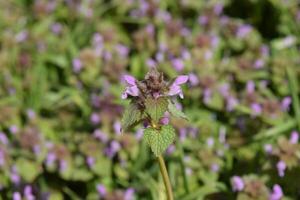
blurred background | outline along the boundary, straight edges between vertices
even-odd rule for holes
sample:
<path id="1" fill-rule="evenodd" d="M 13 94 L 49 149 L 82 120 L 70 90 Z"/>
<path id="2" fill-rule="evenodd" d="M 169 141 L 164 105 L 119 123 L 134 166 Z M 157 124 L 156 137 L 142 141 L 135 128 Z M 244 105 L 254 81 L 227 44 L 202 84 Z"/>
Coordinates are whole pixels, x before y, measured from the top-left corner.
<path id="1" fill-rule="evenodd" d="M 97 199 L 112 200 L 166 200 L 163 183 L 156 160 L 143 139 L 143 127 L 139 126 L 127 133 L 120 133 L 120 122 L 124 108 L 130 101 L 120 99 L 124 88 L 123 75 L 130 74 L 141 80 L 149 69 L 156 66 L 170 80 L 178 75 L 185 74 L 189 76 L 188 84 L 184 88 L 184 99 L 177 99 L 177 106 L 189 116 L 190 120 L 171 119 L 170 123 L 176 127 L 177 135 L 176 142 L 167 149 L 165 156 L 176 200 L 232 200 L 261 200 L 300 199 L 300 148 L 298 142 L 300 123 L 299 91 L 300 57 L 299 51 L 300 19 L 299 1 L 291 0 L 91 0 L 0 0 L 0 199 L 27 200 Z"/>

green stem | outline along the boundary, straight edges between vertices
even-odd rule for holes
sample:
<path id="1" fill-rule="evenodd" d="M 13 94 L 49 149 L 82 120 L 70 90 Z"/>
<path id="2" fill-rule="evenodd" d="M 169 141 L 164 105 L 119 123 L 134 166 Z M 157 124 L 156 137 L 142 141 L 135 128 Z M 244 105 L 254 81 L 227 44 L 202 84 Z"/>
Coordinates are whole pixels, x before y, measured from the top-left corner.
<path id="1" fill-rule="evenodd" d="M 159 167 L 160 165 L 160 170 L 162 175 L 166 190 L 167 194 L 167 199 L 170 200 L 174 200 L 173 195 L 172 189 L 170 181 L 167 170 L 164 160 L 162 156 L 163 155 L 159 155 L 158 157 Z"/>

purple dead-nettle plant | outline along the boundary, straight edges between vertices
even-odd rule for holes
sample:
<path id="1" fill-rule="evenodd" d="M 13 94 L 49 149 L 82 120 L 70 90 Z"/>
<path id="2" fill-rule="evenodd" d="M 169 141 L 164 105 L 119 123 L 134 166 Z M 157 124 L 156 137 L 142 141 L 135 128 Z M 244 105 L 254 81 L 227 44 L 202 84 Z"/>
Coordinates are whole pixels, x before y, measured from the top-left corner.
<path id="1" fill-rule="evenodd" d="M 122 96 L 123 100 L 129 98 L 131 101 L 123 116 L 122 123 L 122 131 L 126 131 L 139 123 L 146 124 L 144 131 L 143 139 L 147 142 L 153 152 L 158 159 L 161 171 L 167 192 L 168 199 L 173 199 L 172 191 L 168 175 L 162 155 L 173 142 L 175 138 L 175 129 L 167 122 L 170 120 L 165 117 L 172 116 L 187 119 L 186 115 L 182 111 L 178 110 L 172 100 L 173 97 L 177 95 L 182 98 L 184 97 L 181 86 L 188 81 L 188 75 L 181 75 L 169 82 L 165 80 L 162 73 L 158 72 L 156 68 L 151 68 L 149 72 L 145 76 L 144 80 L 138 81 L 133 76 L 127 75 L 123 76 L 127 86 Z"/>

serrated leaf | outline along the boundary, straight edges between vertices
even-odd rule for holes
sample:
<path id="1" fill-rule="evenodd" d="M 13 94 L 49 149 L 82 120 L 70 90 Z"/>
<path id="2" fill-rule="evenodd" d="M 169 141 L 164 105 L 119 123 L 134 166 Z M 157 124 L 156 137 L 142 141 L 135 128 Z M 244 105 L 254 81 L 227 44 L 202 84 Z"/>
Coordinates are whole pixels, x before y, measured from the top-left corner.
<path id="1" fill-rule="evenodd" d="M 175 132 L 174 128 L 170 125 L 166 125 L 162 126 L 160 130 L 159 130 L 152 128 L 148 128 L 144 130 L 144 138 L 148 144 L 151 148 L 152 152 L 156 155 L 154 156 L 158 156 L 163 153 L 174 140 L 175 136 Z"/>
<path id="2" fill-rule="evenodd" d="M 146 99 L 145 103 L 146 111 L 150 116 L 152 120 L 156 122 L 162 117 L 163 117 L 164 113 L 167 111 L 168 107 L 168 102 L 166 98 L 162 97 L 155 99 L 150 98 Z"/>
<path id="3" fill-rule="evenodd" d="M 122 131 L 126 131 L 127 130 L 134 124 L 140 120 L 141 120 L 142 116 L 142 112 L 139 110 L 138 105 L 137 105 L 134 103 L 130 103 L 130 104 L 126 109 L 123 116 L 122 121 Z"/>
<path id="4" fill-rule="evenodd" d="M 170 113 L 172 115 L 176 117 L 186 119 L 184 120 L 189 120 L 187 116 L 185 115 L 186 114 L 176 108 L 176 107 L 170 100 L 168 103 L 168 110 Z"/>

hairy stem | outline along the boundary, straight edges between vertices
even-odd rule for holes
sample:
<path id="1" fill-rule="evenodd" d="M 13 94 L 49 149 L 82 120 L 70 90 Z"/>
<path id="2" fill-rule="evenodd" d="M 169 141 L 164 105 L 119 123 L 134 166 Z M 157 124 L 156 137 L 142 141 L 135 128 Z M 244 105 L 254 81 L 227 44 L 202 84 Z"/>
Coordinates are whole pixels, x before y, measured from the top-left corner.
<path id="1" fill-rule="evenodd" d="M 173 194 L 171 185 L 169 177 L 165 163 L 163 158 L 162 155 L 159 155 L 158 158 L 157 157 L 159 163 L 160 169 L 162 175 L 166 190 L 167 194 L 167 199 L 169 200 L 173 200 L 174 198 L 173 199 Z"/>

